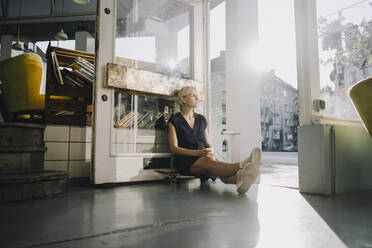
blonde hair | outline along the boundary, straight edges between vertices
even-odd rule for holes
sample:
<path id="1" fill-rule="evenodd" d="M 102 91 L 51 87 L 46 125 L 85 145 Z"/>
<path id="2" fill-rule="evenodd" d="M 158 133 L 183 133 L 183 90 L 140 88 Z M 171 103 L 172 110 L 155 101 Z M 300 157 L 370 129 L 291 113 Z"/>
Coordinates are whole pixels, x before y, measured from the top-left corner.
<path id="1" fill-rule="evenodd" d="M 182 100 L 183 98 L 184 97 L 190 94 L 193 90 L 197 91 L 195 87 L 189 86 L 185 86 L 187 87 L 184 87 L 179 90 L 177 95 L 178 99 L 178 104 L 180 108 L 181 111 L 185 110 L 184 109 L 184 104 Z"/>

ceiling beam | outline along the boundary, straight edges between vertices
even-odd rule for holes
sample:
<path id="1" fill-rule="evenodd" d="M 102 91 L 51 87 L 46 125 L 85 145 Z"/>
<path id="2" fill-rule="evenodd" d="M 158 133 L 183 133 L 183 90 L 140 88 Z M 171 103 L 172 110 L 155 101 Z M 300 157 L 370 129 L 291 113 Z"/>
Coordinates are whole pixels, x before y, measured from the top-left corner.
<path id="1" fill-rule="evenodd" d="M 62 16 L 47 16 L 43 15 L 43 16 L 22 17 L 22 19 L 16 18 L 9 18 L 5 20 L 0 21 L 0 26 L 5 25 L 14 24 L 18 24 L 39 23 L 55 23 L 62 22 L 60 23 L 66 22 L 87 21 L 95 21 L 96 19 L 96 12 L 89 14 L 88 13 L 80 15 Z"/>

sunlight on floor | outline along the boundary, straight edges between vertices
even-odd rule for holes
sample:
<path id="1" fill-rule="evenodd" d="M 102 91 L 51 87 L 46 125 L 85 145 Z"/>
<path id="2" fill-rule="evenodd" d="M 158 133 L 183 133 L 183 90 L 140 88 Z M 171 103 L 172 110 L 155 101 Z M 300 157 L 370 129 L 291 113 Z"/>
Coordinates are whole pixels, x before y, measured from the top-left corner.
<path id="1" fill-rule="evenodd" d="M 322 218 L 312 207 L 311 205 L 304 200 L 302 195 L 293 189 L 277 188 L 259 185 L 257 193 L 258 211 L 258 217 L 260 229 L 260 233 L 256 247 L 260 247 L 264 248 L 271 247 L 277 247 L 277 244 L 286 244 L 286 247 L 310 247 L 309 244 L 314 244 L 314 247 L 339 247 L 340 248 L 347 247 Z M 328 243 L 319 246 L 319 240 L 328 240 Z"/>

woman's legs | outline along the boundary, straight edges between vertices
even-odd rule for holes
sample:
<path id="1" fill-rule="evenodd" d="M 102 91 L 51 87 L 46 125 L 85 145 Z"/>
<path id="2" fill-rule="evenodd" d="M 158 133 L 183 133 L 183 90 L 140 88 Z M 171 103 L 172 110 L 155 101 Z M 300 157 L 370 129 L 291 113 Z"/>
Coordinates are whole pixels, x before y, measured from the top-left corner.
<path id="1" fill-rule="evenodd" d="M 251 163 L 255 164 L 259 166 L 259 164 L 261 160 L 261 151 L 258 147 L 254 147 L 249 157 L 245 160 L 244 160 L 240 163 L 240 167 L 244 167 L 247 163 Z M 235 175 L 233 176 L 224 178 L 220 178 L 222 182 L 226 183 L 227 184 L 236 184 L 237 182 L 237 176 Z"/>
<path id="2" fill-rule="evenodd" d="M 233 176 L 224 178 L 220 178 L 221 181 L 226 184 L 237 184 L 237 176 L 235 175 Z"/>
<path id="3" fill-rule="evenodd" d="M 190 173 L 196 175 L 205 175 L 215 177 L 219 177 L 221 181 L 227 184 L 237 184 L 239 193 L 245 193 L 256 178 L 258 174 L 261 157 L 261 152 L 259 148 L 254 148 L 248 158 L 244 160 L 240 163 L 227 163 L 214 160 L 208 157 L 202 157 L 197 160 L 193 164 L 190 169 Z"/>
<path id="4" fill-rule="evenodd" d="M 190 169 L 190 173 L 196 175 L 204 175 L 222 178 L 224 178 L 230 182 L 227 178 L 231 177 L 236 175 L 236 174 L 240 168 L 239 163 L 228 163 L 217 161 L 207 157 L 202 157 L 197 160 L 193 164 Z"/>

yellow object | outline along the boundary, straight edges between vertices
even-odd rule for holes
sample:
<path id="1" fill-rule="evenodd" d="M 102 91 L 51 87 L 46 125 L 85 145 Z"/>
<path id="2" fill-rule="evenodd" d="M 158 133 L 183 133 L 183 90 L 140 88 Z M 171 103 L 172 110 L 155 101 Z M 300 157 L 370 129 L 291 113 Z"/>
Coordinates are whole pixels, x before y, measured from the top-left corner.
<path id="1" fill-rule="evenodd" d="M 41 58 L 39 55 L 32 53 L 27 53 L 1 61 L 0 62 L 0 80 L 2 84 L 2 90 L 1 95 L 6 106 L 8 112 L 13 113 L 13 112 L 30 111 L 43 111 L 45 107 L 45 95 L 40 94 L 40 90 L 42 79 L 42 71 L 43 67 Z"/>
<path id="2" fill-rule="evenodd" d="M 372 77 L 370 77 L 359 82 L 352 86 L 349 91 L 349 95 L 361 119 L 363 123 L 372 138 Z"/>

